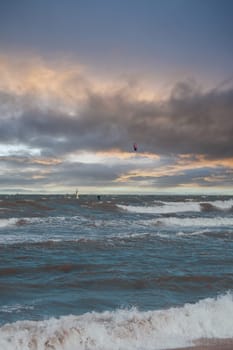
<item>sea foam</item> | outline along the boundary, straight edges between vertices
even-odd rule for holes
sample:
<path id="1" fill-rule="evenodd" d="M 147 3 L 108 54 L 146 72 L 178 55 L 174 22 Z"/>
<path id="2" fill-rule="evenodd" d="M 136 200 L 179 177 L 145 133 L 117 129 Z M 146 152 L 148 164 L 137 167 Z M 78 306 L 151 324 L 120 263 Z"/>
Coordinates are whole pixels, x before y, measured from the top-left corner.
<path id="1" fill-rule="evenodd" d="M 230 291 L 226 294 L 213 298 L 204 299 L 194 304 L 186 304 L 182 307 L 172 308 L 165 310 L 151 311 L 143 312 L 133 308 L 129 310 L 117 310 L 112 312 L 108 311 L 101 313 L 92 312 L 84 314 L 80 316 L 64 316 L 58 319 L 53 318 L 45 321 L 21 321 L 11 324 L 6 324 L 0 328 L 0 348 L 6 350 L 85 350 L 148 350 L 165 349 L 185 346 L 193 344 L 192 342 L 202 338 L 213 339 L 233 338 L 233 296 Z"/>
<path id="2" fill-rule="evenodd" d="M 159 214 L 186 212 L 192 211 L 190 212 L 200 212 L 201 210 L 199 203 L 191 202 L 167 202 L 165 203 L 160 204 L 162 205 L 147 206 L 143 206 L 123 205 L 118 205 L 119 208 L 125 210 L 129 212 L 138 213 Z"/>
<path id="3" fill-rule="evenodd" d="M 193 218 L 189 217 L 183 218 L 173 217 L 169 217 L 167 218 L 160 218 L 155 220 L 155 219 L 150 221 L 152 224 L 152 222 L 156 225 L 176 226 L 189 227 L 195 227 L 214 228 L 228 228 L 232 227 L 233 229 L 233 217 L 223 217 L 205 218 L 201 217 Z"/>
<path id="4" fill-rule="evenodd" d="M 180 213 L 185 212 L 199 212 L 203 210 L 204 205 L 208 205 L 214 210 L 228 210 L 232 209 L 233 205 L 233 199 L 227 200 L 221 200 L 201 202 L 184 201 L 178 202 L 162 202 L 156 203 L 152 206 L 144 206 L 128 205 L 124 205 L 118 204 L 118 207 L 129 212 L 139 213 L 158 214 Z"/>

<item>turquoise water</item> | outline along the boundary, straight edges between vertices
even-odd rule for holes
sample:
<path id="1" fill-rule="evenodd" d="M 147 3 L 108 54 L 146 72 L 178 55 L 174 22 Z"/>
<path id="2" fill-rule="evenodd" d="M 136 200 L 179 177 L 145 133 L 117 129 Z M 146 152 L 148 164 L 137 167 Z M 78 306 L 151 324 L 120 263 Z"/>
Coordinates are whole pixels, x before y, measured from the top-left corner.
<path id="1" fill-rule="evenodd" d="M 197 337 L 233 337 L 233 314 L 227 315 L 233 308 L 232 290 L 233 284 L 233 197 L 227 196 L 102 196 L 100 201 L 96 196 L 82 196 L 78 199 L 65 196 L 0 196 L 0 341 L 9 340 L 9 332 L 15 332 L 15 322 L 20 320 L 17 327 L 25 327 L 25 321 L 30 332 L 21 336 L 30 349 L 38 349 L 32 345 L 31 337 L 36 338 L 41 331 L 47 342 L 51 340 L 51 323 L 57 332 L 61 331 L 61 324 L 54 323 L 54 317 L 61 321 L 63 316 L 67 326 L 67 340 L 58 346 L 54 344 L 54 349 L 75 349 L 71 346 L 70 329 L 79 328 L 86 334 L 89 323 L 94 322 L 93 329 L 98 330 L 98 337 L 92 332 L 92 344 L 81 342 L 77 349 L 105 349 L 98 341 L 100 333 L 106 331 L 106 324 L 111 325 L 107 332 L 111 339 L 106 340 L 106 349 L 156 349 L 163 344 L 169 347 L 168 336 L 181 327 L 179 322 L 187 326 L 187 320 L 191 325 L 184 338 L 181 334 L 176 340 L 177 345 L 186 344 Z M 133 324 L 137 326 L 137 338 L 130 333 L 121 344 L 116 346 L 116 339 L 119 339 L 119 322 L 130 322 L 132 328 L 132 316 L 137 320 Z M 157 334 L 157 340 L 153 345 L 151 333 L 140 326 L 141 322 L 148 323 L 148 315 L 154 319 L 157 326 L 151 321 L 153 334 Z M 209 320 L 217 316 L 224 320 L 224 326 L 216 326 L 213 321 L 210 326 Z M 9 346 L 9 349 L 15 349 L 17 340 L 14 335 Z M 197 332 L 196 315 L 202 319 L 199 333 Z M 35 334 L 35 327 L 40 327 L 40 332 Z M 167 334 L 162 333 L 161 329 L 167 329 Z M 147 335 L 151 339 L 147 346 Z M 7 322 L 12 328 L 6 329 Z M 208 314 L 202 315 L 204 309 Z"/>

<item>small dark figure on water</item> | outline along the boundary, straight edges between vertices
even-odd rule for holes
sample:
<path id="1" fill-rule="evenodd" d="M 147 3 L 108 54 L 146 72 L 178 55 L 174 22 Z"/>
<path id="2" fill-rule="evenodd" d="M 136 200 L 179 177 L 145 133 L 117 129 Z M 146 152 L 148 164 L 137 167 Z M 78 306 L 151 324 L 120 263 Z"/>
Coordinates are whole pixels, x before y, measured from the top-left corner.
<path id="1" fill-rule="evenodd" d="M 100 201 L 101 200 L 101 196 L 99 195 L 97 195 L 97 199 Z"/>

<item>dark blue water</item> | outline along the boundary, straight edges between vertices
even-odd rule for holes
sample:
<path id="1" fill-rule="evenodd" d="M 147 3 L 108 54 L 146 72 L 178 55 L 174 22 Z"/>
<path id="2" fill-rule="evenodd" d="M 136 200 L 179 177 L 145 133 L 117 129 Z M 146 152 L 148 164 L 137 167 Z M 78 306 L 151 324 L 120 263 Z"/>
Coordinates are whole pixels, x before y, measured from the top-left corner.
<path id="1" fill-rule="evenodd" d="M 140 315 L 147 311 L 182 309 L 188 303 L 196 305 L 198 311 L 200 301 L 224 299 L 221 311 L 224 315 L 226 304 L 233 305 L 231 292 L 233 288 L 233 197 L 227 196 L 204 197 L 190 196 L 102 196 L 100 201 L 94 196 L 82 196 L 78 199 L 62 196 L 0 196 L 0 321 L 2 325 L 20 320 L 30 320 L 41 321 L 55 317 L 74 315 L 80 316 L 90 312 L 102 313 L 136 309 Z M 233 326 L 232 333 L 225 335 L 233 337 Z M 130 349 L 126 343 L 124 349 Z"/>

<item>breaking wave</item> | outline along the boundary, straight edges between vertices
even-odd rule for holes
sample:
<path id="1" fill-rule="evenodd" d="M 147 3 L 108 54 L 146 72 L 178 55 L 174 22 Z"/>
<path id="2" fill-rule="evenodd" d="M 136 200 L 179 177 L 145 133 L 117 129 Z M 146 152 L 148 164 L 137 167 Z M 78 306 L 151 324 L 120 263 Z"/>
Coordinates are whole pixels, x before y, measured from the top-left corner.
<path id="1" fill-rule="evenodd" d="M 6 324 L 0 328 L 0 348 L 6 350 L 26 349 L 29 350 L 71 350 L 77 349 L 82 350 L 147 350 L 166 349 L 191 345 L 199 339 L 221 339 L 233 337 L 233 296 L 231 292 L 216 298 L 208 298 L 200 301 L 194 304 L 186 304 L 182 307 L 171 308 L 166 310 L 150 311 L 143 312 L 133 308 L 129 310 L 117 310 L 112 312 L 108 311 L 101 313 L 92 312 L 84 314 L 80 316 L 64 316 L 58 319 L 53 318 L 43 321 L 20 321 L 10 324 Z"/>
<path id="2" fill-rule="evenodd" d="M 223 230 L 223 235 L 228 234 L 233 235 L 233 217 L 220 217 L 181 217 L 172 216 L 168 217 L 162 217 L 151 219 L 142 219 L 131 222 L 127 219 L 116 220 L 112 219 L 107 221 L 103 220 L 86 221 L 77 217 L 61 218 L 63 217 L 40 218 L 29 218 L 21 219 L 19 224 L 17 218 L 5 219 L 0 220 L 0 227 L 9 226 L 17 228 L 6 233 L 3 229 L 0 235 L 0 244 L 7 245 L 17 244 L 38 245 L 49 248 L 52 246 L 73 243 L 81 245 L 98 245 L 103 246 L 114 245 L 120 242 L 131 240 L 146 239 L 152 237 L 170 238 L 194 235 L 199 235 L 211 232 L 214 234 L 220 230 Z M 29 230 L 18 231 L 17 226 L 28 225 L 46 225 L 49 221 L 55 227 L 62 227 L 61 231 L 47 231 L 42 234 L 37 229 L 33 231 L 31 226 L 29 228 Z M 65 224 L 70 225 L 72 221 L 71 229 L 64 234 Z M 116 227 L 121 228 L 121 230 L 115 230 Z M 173 231 L 178 231 L 174 236 Z M 168 233 L 163 231 L 169 229 Z M 170 231 L 172 228 L 172 233 Z"/>
<path id="3" fill-rule="evenodd" d="M 192 201 L 184 202 L 158 202 L 151 206 L 144 206 L 122 205 L 118 204 L 119 208 L 129 212 L 137 213 L 158 214 L 180 213 L 183 212 L 199 212 L 209 210 L 231 210 L 233 206 L 233 198 L 228 200 L 220 200 L 205 202 L 190 202 Z"/>
<path id="4" fill-rule="evenodd" d="M 150 220 L 156 225 L 174 226 L 191 227 L 196 227 L 221 228 L 221 227 L 228 228 L 233 227 L 233 217 L 225 217 L 203 218 L 197 217 L 199 218 L 193 218 L 189 217 L 183 218 L 173 217 L 169 217 L 167 218 L 160 218 L 157 220 Z"/>
<path id="5" fill-rule="evenodd" d="M 199 203 L 194 203 L 190 202 L 186 203 L 173 202 L 167 203 L 169 202 L 165 203 L 160 203 L 156 205 L 152 206 L 142 206 L 122 205 L 118 205 L 119 207 L 120 208 L 126 211 L 136 213 L 159 214 L 174 213 L 193 211 L 191 212 L 199 212 L 201 211 Z"/>

